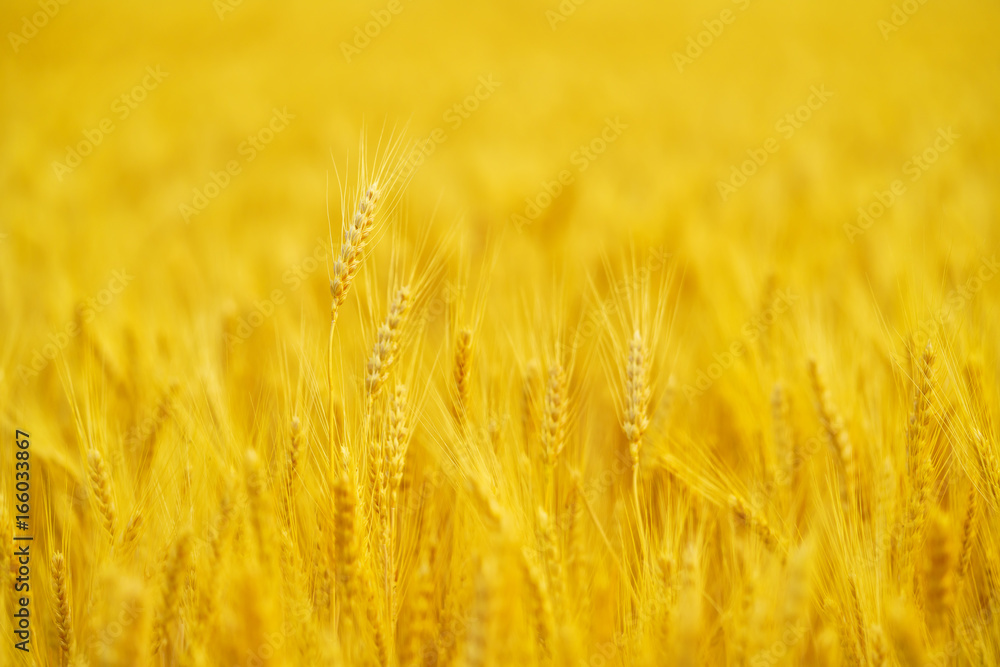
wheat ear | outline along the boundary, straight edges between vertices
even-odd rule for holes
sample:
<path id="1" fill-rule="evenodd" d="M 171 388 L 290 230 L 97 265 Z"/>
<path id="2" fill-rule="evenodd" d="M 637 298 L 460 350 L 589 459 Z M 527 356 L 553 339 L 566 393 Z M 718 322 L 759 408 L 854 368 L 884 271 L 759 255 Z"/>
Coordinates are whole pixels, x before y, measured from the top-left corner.
<path id="1" fill-rule="evenodd" d="M 471 373 L 473 346 L 473 335 L 471 329 L 465 328 L 458 332 L 455 352 L 453 373 L 455 385 L 455 395 L 456 399 L 455 412 L 456 416 L 463 424 L 467 416 L 471 387 Z"/>
<path id="2" fill-rule="evenodd" d="M 970 485 L 967 505 L 967 509 L 963 525 L 959 564 L 957 574 L 960 579 L 964 578 L 967 574 L 971 558 L 972 548 L 976 538 L 978 511 L 979 495 L 974 485 Z"/>
<path id="3" fill-rule="evenodd" d="M 360 269 L 367 240 L 373 229 L 380 196 L 378 182 L 373 182 L 364 192 L 355 206 L 354 214 L 349 223 L 345 225 L 340 251 L 333 264 L 330 284 L 331 294 L 331 319 L 328 348 L 328 374 L 330 397 L 329 413 L 330 427 L 330 443 L 329 452 L 331 459 L 336 451 L 334 441 L 335 437 L 334 420 L 336 398 L 334 391 L 335 382 L 334 359 L 334 332 L 340 309 L 345 301 L 352 282 Z"/>
<path id="4" fill-rule="evenodd" d="M 538 514 L 539 520 L 541 550 L 548 578 L 549 588 L 552 594 L 552 599 L 557 612 L 561 612 L 565 588 L 562 558 L 553 521 L 543 509 L 539 508 Z"/>
<path id="5" fill-rule="evenodd" d="M 492 641 L 495 613 L 494 594 L 497 566 L 493 558 L 486 558 L 482 564 L 476 576 L 474 596 L 472 605 L 469 632 L 467 637 L 464 663 L 466 667 L 482 667 L 493 663 L 492 659 L 493 639 Z"/>
<path id="6" fill-rule="evenodd" d="M 298 475 L 298 471 L 302 450 L 302 441 L 301 424 L 298 416 L 293 416 L 290 429 L 291 431 L 288 443 L 288 448 L 286 460 L 287 468 L 286 482 L 287 486 L 287 493 L 289 508 L 294 507 L 294 497 L 297 486 L 295 481 Z"/>
<path id="7" fill-rule="evenodd" d="M 118 541 L 118 549 L 121 557 L 126 558 L 134 552 L 143 523 L 143 517 L 141 508 L 136 508 L 125 527 Z"/>
<path id="8" fill-rule="evenodd" d="M 381 192 L 377 183 L 372 183 L 363 193 L 356 205 L 354 214 L 349 224 L 345 227 L 339 255 L 333 265 L 333 276 L 331 282 L 332 307 L 331 312 L 331 330 L 336 323 L 340 308 L 345 301 L 352 282 L 359 270 L 363 259 L 366 242 L 373 228 Z"/>
<path id="9" fill-rule="evenodd" d="M 53 582 L 53 592 L 55 600 L 55 621 L 59 643 L 59 667 L 68 667 L 72 660 L 75 647 L 73 628 L 73 623 L 66 569 L 64 557 L 61 552 L 55 552 L 52 557 L 51 565 Z"/>
<path id="10" fill-rule="evenodd" d="M 383 622 L 377 605 L 373 588 L 369 585 L 367 587 L 367 593 L 366 616 L 371 629 L 376 651 L 378 665 L 381 667 L 388 667 L 389 663 L 389 652 L 383 627 Z"/>
<path id="11" fill-rule="evenodd" d="M 431 636 L 432 627 L 431 620 L 433 597 L 433 581 L 426 556 L 422 561 L 416 573 L 414 585 L 410 592 L 411 600 L 408 617 L 402 638 L 399 659 L 400 667 L 418 667 L 423 664 L 422 655 L 423 646 Z"/>
<path id="12" fill-rule="evenodd" d="M 355 600 L 358 587 L 357 580 L 356 510 L 356 490 L 346 471 L 335 481 L 334 492 L 335 514 L 335 543 L 337 574 L 337 588 L 340 606 L 349 619 L 350 612 Z"/>
<path id="13" fill-rule="evenodd" d="M 990 443 L 979 430 L 975 430 L 972 435 L 973 445 L 982 475 L 985 489 L 992 493 L 994 500 L 1000 500 L 1000 463 L 993 451 Z"/>
<path id="14" fill-rule="evenodd" d="M 625 395 L 626 403 L 623 428 L 629 445 L 629 452 L 632 468 L 632 482 L 634 501 L 638 513 L 638 482 L 640 455 L 643 436 L 649 424 L 648 405 L 650 394 L 647 378 L 647 365 L 644 342 L 640 333 L 637 329 L 629 343 L 626 364 L 626 380 Z"/>
<path id="15" fill-rule="evenodd" d="M 955 586 L 954 579 L 956 558 L 951 523 L 947 515 L 940 511 L 935 511 L 932 515 L 926 542 L 927 567 L 926 572 L 926 608 L 931 629 L 935 631 L 942 630 L 948 626 L 955 599 Z"/>
<path id="16" fill-rule="evenodd" d="M 783 553 L 786 549 L 785 543 L 775 532 L 765 516 L 753 508 L 741 498 L 731 494 L 729 501 L 729 505 L 736 518 L 751 528 L 766 546 L 773 551 Z"/>
<path id="17" fill-rule="evenodd" d="M 781 383 L 775 383 L 771 397 L 772 418 L 775 446 L 775 452 L 781 474 L 781 486 L 787 486 L 791 480 L 791 475 L 793 464 L 793 447 L 792 442 L 793 438 L 790 417 L 790 408 L 787 393 Z"/>
<path id="18" fill-rule="evenodd" d="M 859 589 L 856 575 L 852 573 L 849 577 L 849 582 L 850 600 L 854 633 L 857 644 L 857 654 L 859 662 L 863 664 L 867 660 L 868 648 L 867 626 L 864 621 L 863 614 L 863 607 L 861 602 Z"/>
<path id="19" fill-rule="evenodd" d="M 545 496 L 548 502 L 547 506 L 552 507 L 554 471 L 556 463 L 566 444 L 567 402 L 566 378 L 563 366 L 556 360 L 549 369 L 547 386 L 544 400 L 541 435 L 542 455 L 545 468 Z"/>
<path id="20" fill-rule="evenodd" d="M 166 564 L 165 573 L 162 585 L 162 600 L 159 612 L 155 620 L 153 638 L 154 644 L 152 653 L 156 654 L 171 647 L 172 641 L 171 629 L 179 614 L 181 599 L 183 593 L 184 579 L 188 572 L 188 561 L 190 553 L 190 544 L 191 536 L 189 530 L 184 529 L 178 536 L 171 550 Z M 168 663 L 171 658 L 176 656 L 168 655 Z"/>
<path id="21" fill-rule="evenodd" d="M 854 499 L 854 492 L 856 480 L 853 449 L 850 438 L 839 412 L 834 404 L 823 375 L 814 358 L 808 361 L 808 369 L 816 400 L 817 412 L 837 461 L 842 484 L 841 488 L 845 509 L 849 508 Z"/>
<path id="22" fill-rule="evenodd" d="M 376 398 L 384 385 L 397 356 L 404 319 L 410 303 L 410 289 L 407 285 L 398 289 L 390 306 L 384 322 L 377 331 L 377 338 L 367 365 L 366 382 L 366 389 L 370 401 Z"/>
<path id="23" fill-rule="evenodd" d="M 907 436 L 907 449 L 909 470 L 912 475 L 923 456 L 924 445 L 927 439 L 931 405 L 931 397 L 934 386 L 934 372 L 935 356 L 932 345 L 928 342 L 921 357 L 920 374 L 917 385 L 911 414 L 908 421 Z"/>
<path id="24" fill-rule="evenodd" d="M 388 444 L 388 473 L 387 478 L 390 506 L 394 512 L 398 502 L 398 494 L 402 481 L 409 440 L 409 435 L 407 411 L 408 407 L 408 392 L 405 384 L 398 383 L 395 388 L 389 419 Z"/>
<path id="25" fill-rule="evenodd" d="M 94 499 L 102 524 L 113 544 L 115 534 L 116 512 L 111 486 L 110 476 L 102 456 L 98 450 L 92 449 L 88 454 L 88 472 Z"/>
<path id="26" fill-rule="evenodd" d="M 528 586 L 537 642 L 544 659 L 551 654 L 554 623 L 552 608 L 548 590 L 536 567 L 529 561 L 522 550 L 520 563 L 525 582 Z"/>
<path id="27" fill-rule="evenodd" d="M 889 651 L 883 631 L 879 625 L 875 624 L 868 627 L 868 633 L 871 641 L 870 662 L 873 667 L 885 667 L 888 663 L 889 655 Z"/>

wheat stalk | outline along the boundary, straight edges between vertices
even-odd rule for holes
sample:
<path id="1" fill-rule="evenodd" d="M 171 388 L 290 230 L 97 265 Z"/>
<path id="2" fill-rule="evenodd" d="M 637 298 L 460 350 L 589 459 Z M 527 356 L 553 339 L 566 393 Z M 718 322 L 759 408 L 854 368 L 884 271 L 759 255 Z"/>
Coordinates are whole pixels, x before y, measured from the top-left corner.
<path id="1" fill-rule="evenodd" d="M 331 299 L 332 297 L 328 350 L 329 408 L 330 431 L 329 453 L 331 457 L 335 451 L 334 417 L 336 409 L 334 354 L 334 339 L 335 329 L 340 310 L 346 300 L 350 287 L 361 266 L 363 260 L 367 241 L 373 229 L 381 193 L 377 179 L 361 189 L 362 193 L 355 205 L 353 214 L 349 222 L 345 221 L 340 249 L 333 263 L 330 283 Z"/>

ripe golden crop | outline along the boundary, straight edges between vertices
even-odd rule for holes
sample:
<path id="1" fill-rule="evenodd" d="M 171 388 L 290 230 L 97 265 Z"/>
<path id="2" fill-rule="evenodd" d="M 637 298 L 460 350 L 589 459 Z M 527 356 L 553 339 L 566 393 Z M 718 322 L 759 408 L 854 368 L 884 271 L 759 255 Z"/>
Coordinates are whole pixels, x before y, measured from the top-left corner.
<path id="1" fill-rule="evenodd" d="M 131 3 L 12 0 L 0 8 L 0 157 L 0 564 L 0 665 L 155 667 L 355 666 L 988 665 L 1000 663 L 1000 279 L 1000 141 L 995 2 L 849 1 L 824 6 L 780 0 L 677 3 L 562 0 L 484 4 L 448 1 Z"/>

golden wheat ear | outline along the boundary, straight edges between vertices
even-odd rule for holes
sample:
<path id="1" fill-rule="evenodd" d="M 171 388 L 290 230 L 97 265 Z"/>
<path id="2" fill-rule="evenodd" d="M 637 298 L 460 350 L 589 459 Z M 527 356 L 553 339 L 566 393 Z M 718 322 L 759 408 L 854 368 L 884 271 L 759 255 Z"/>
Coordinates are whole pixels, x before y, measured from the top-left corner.
<path id="1" fill-rule="evenodd" d="M 455 398 L 454 411 L 456 418 L 460 424 L 464 424 L 468 416 L 471 382 L 473 351 L 473 331 L 468 328 L 462 328 L 456 338 L 453 373 Z"/>
<path id="2" fill-rule="evenodd" d="M 850 437 L 840 413 L 835 405 L 824 375 L 815 359 L 811 357 L 808 361 L 808 371 L 815 397 L 817 412 L 835 458 L 841 483 L 841 495 L 845 510 L 849 510 L 855 501 L 855 494 L 857 477 L 856 473 L 854 452 Z"/>
<path id="3" fill-rule="evenodd" d="M 191 553 L 191 542 L 192 538 L 190 529 L 185 528 L 178 535 L 170 549 L 165 566 L 161 589 L 161 601 L 153 624 L 153 654 L 164 653 L 168 661 L 174 659 L 178 640 L 179 620 L 184 590 L 185 581 L 189 573 L 189 561 Z"/>
<path id="4" fill-rule="evenodd" d="M 567 414 L 567 392 L 565 371 L 559 361 L 554 361 L 549 369 L 544 402 L 541 437 L 544 463 L 550 468 L 554 467 L 565 446 Z"/>
<path id="5" fill-rule="evenodd" d="M 88 454 L 88 474 L 95 504 L 99 513 L 102 525 L 110 541 L 114 543 L 117 515 L 112 491 L 110 475 L 105 464 L 103 457 L 98 450 L 92 449 Z"/>
<path id="6" fill-rule="evenodd" d="M 299 467 L 303 449 L 302 442 L 303 438 L 301 430 L 301 423 L 298 416 L 293 416 L 291 422 L 286 457 L 286 493 L 290 511 L 294 506 L 294 499 L 296 490 L 298 487 L 297 479 L 299 474 Z"/>
<path id="7" fill-rule="evenodd" d="M 328 455 L 333 459 L 337 450 L 335 440 L 337 431 L 334 427 L 337 405 L 334 345 L 336 324 L 353 282 L 361 268 L 372 235 L 375 230 L 380 210 L 391 210 L 406 185 L 406 177 L 400 174 L 402 138 L 390 139 L 385 151 L 381 153 L 376 149 L 375 166 L 370 169 L 367 165 L 363 139 L 357 181 L 352 202 L 350 193 L 342 191 L 342 226 L 340 247 L 334 247 L 332 266 L 330 270 L 331 310 L 328 342 L 329 422 L 330 426 Z M 376 375 L 380 387 L 381 375 Z M 333 234 L 331 222 L 330 236 L 332 240 Z"/>
<path id="8" fill-rule="evenodd" d="M 400 667 L 418 667 L 424 663 L 423 656 L 424 647 L 432 636 L 433 628 L 433 581 L 428 558 L 424 555 L 416 572 L 414 584 L 408 596 L 408 604 L 406 621 L 402 628 L 400 646 L 399 661 Z"/>
<path id="9" fill-rule="evenodd" d="M 409 443 L 408 414 L 408 394 L 406 385 L 399 382 L 396 386 L 389 418 L 389 432 L 387 456 L 388 460 L 387 473 L 388 494 L 392 509 L 395 510 L 398 500 L 398 495 L 402 482 L 407 451 Z"/>
<path id="10" fill-rule="evenodd" d="M 398 289 L 389 308 L 384 322 L 377 331 L 377 338 L 367 364 L 366 383 L 366 389 L 369 401 L 373 401 L 380 393 L 397 359 L 404 320 L 411 301 L 411 294 L 409 286 L 403 286 Z"/>
<path id="11" fill-rule="evenodd" d="M 341 244 L 333 264 L 330 286 L 332 299 L 331 314 L 331 327 L 335 326 L 341 308 L 346 300 L 348 292 L 355 277 L 360 269 L 364 256 L 366 243 L 373 229 L 381 193 L 378 183 L 373 183 L 367 186 L 357 202 L 353 216 L 343 229 Z"/>
<path id="12" fill-rule="evenodd" d="M 970 484 L 965 517 L 963 523 L 959 563 L 957 573 L 959 580 L 963 580 L 968 572 L 971 559 L 971 554 L 977 535 L 977 524 L 979 508 L 979 494 L 974 484 Z"/>
<path id="13" fill-rule="evenodd" d="M 349 619 L 353 607 L 356 603 L 359 588 L 357 566 L 358 555 L 357 550 L 357 535 L 356 488 L 345 471 L 335 482 L 334 491 L 335 531 L 335 543 L 337 566 L 337 589 L 338 603 L 342 611 Z"/>
<path id="14" fill-rule="evenodd" d="M 954 532 L 951 520 L 943 511 L 936 510 L 932 513 L 926 540 L 925 594 L 926 598 L 925 608 L 927 612 L 929 629 L 935 634 L 946 633 L 951 621 L 955 600 L 955 570 L 957 558 L 954 539 Z"/>
<path id="15" fill-rule="evenodd" d="M 121 558 L 128 558 L 135 550 L 143 525 L 143 516 L 141 508 L 136 508 L 121 534 L 116 547 Z"/>
<path id="16" fill-rule="evenodd" d="M 632 481 L 634 501 L 638 511 L 638 483 L 641 448 L 644 434 L 649 425 L 648 408 L 650 393 L 648 382 L 648 362 L 646 350 L 642 335 L 637 328 L 628 344 L 625 374 L 626 383 L 625 390 L 625 417 L 623 427 L 628 443 L 632 470 Z"/>
<path id="17" fill-rule="evenodd" d="M 934 389 L 934 368 L 936 357 L 932 344 L 928 342 L 920 358 L 919 371 L 919 376 L 916 381 L 915 393 L 912 411 L 908 421 L 907 434 L 907 453 L 911 466 L 921 459 L 931 415 L 932 402 L 932 393 Z"/>
<path id="18" fill-rule="evenodd" d="M 75 644 L 68 578 L 64 555 L 60 552 L 55 552 L 52 557 L 51 564 L 51 571 L 53 583 L 53 592 L 55 612 L 55 623 L 57 631 L 59 649 L 58 654 L 60 667 L 68 667 L 74 659 Z"/>

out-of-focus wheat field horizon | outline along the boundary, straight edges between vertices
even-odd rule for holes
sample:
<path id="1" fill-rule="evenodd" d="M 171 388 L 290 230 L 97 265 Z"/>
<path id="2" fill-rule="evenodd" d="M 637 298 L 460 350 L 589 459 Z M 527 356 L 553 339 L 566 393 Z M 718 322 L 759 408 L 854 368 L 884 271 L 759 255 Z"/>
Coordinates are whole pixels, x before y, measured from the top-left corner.
<path id="1" fill-rule="evenodd" d="M 351 166 L 363 128 L 371 146 L 394 133 L 428 146 L 404 199 L 413 226 L 462 227 L 482 263 L 488 239 L 503 236 L 502 252 L 519 260 L 496 265 L 496 276 L 516 281 L 527 265 L 550 274 L 598 272 L 603 254 L 616 254 L 623 241 L 663 247 L 682 263 L 694 256 L 729 264 L 746 283 L 725 288 L 749 303 L 776 264 L 825 284 L 844 281 L 875 295 L 868 305 L 903 318 L 923 317 L 997 245 L 992 198 L 998 162 L 988 149 L 995 137 L 997 54 L 992 42 L 993 6 L 924 4 L 902 25 L 888 31 L 895 5 L 860 3 L 811 9 L 791 3 L 736 2 L 672 7 L 648 3 L 563 5 L 507 3 L 482 7 L 400 1 L 376 36 L 365 41 L 364 28 L 389 9 L 378 4 L 330 8 L 295 2 L 277 7 L 222 2 L 156 8 L 66 4 L 33 35 L 23 22 L 43 9 L 35 2 L 5 6 L 8 48 L 3 53 L 3 251 L 24 261 L 5 283 L 17 317 L 8 322 L 8 378 L 52 328 L 62 328 L 79 300 L 98 293 L 116 268 L 139 276 L 105 318 L 145 306 L 149 331 L 170 329 L 175 317 L 150 305 L 184 293 L 188 307 L 205 314 L 233 299 L 242 306 L 280 286 L 283 273 L 313 253 L 318 237 L 327 236 L 327 191 L 336 226 L 337 176 Z M 857 235 L 858 206 L 867 207 L 898 178 L 908 191 L 864 232 Z M 943 128 L 960 138 L 913 181 L 903 165 L 932 146 Z M 719 190 L 768 138 L 779 148 L 738 189 Z M 104 121 L 114 127 L 74 169 L 57 166 Z M 250 161 L 247 138 L 266 128 L 278 109 L 293 117 Z M 201 211 L 191 207 L 233 159 L 241 170 Z M 809 100 L 816 88 L 831 95 L 806 121 L 780 124 Z M 533 209 L 562 171 L 574 181 L 548 207 Z M 601 154 L 585 151 L 611 121 L 623 129 Z M 321 272 L 308 281 L 306 304 L 321 304 L 327 289 Z M 164 74 L 139 101 L 121 100 L 149 78 L 147 67 Z M 713 22 L 723 28 L 700 52 L 689 49 Z M 933 272 L 908 271 L 907 256 L 934 263 Z M 714 275 L 689 274 L 692 280 L 726 283 L 732 276 Z"/>
<path id="2" fill-rule="evenodd" d="M 70 0 L 5 0 L 0 21 L 0 424 L 31 433 L 32 655 L 12 648 L 13 624 L 3 620 L 3 664 L 75 665 L 358 664 L 820 664 L 997 664 L 997 452 L 1000 208 L 1000 5 L 976 0 L 803 3 L 786 0 L 470 2 L 407 0 L 341 3 L 222 0 L 157 4 Z M 19 459 L 3 444 L 0 475 L 6 507 Z M 121 637 L 108 635 L 121 605 L 133 610 Z M 17 533 L 9 506 L 0 515 L 5 538 Z"/>

